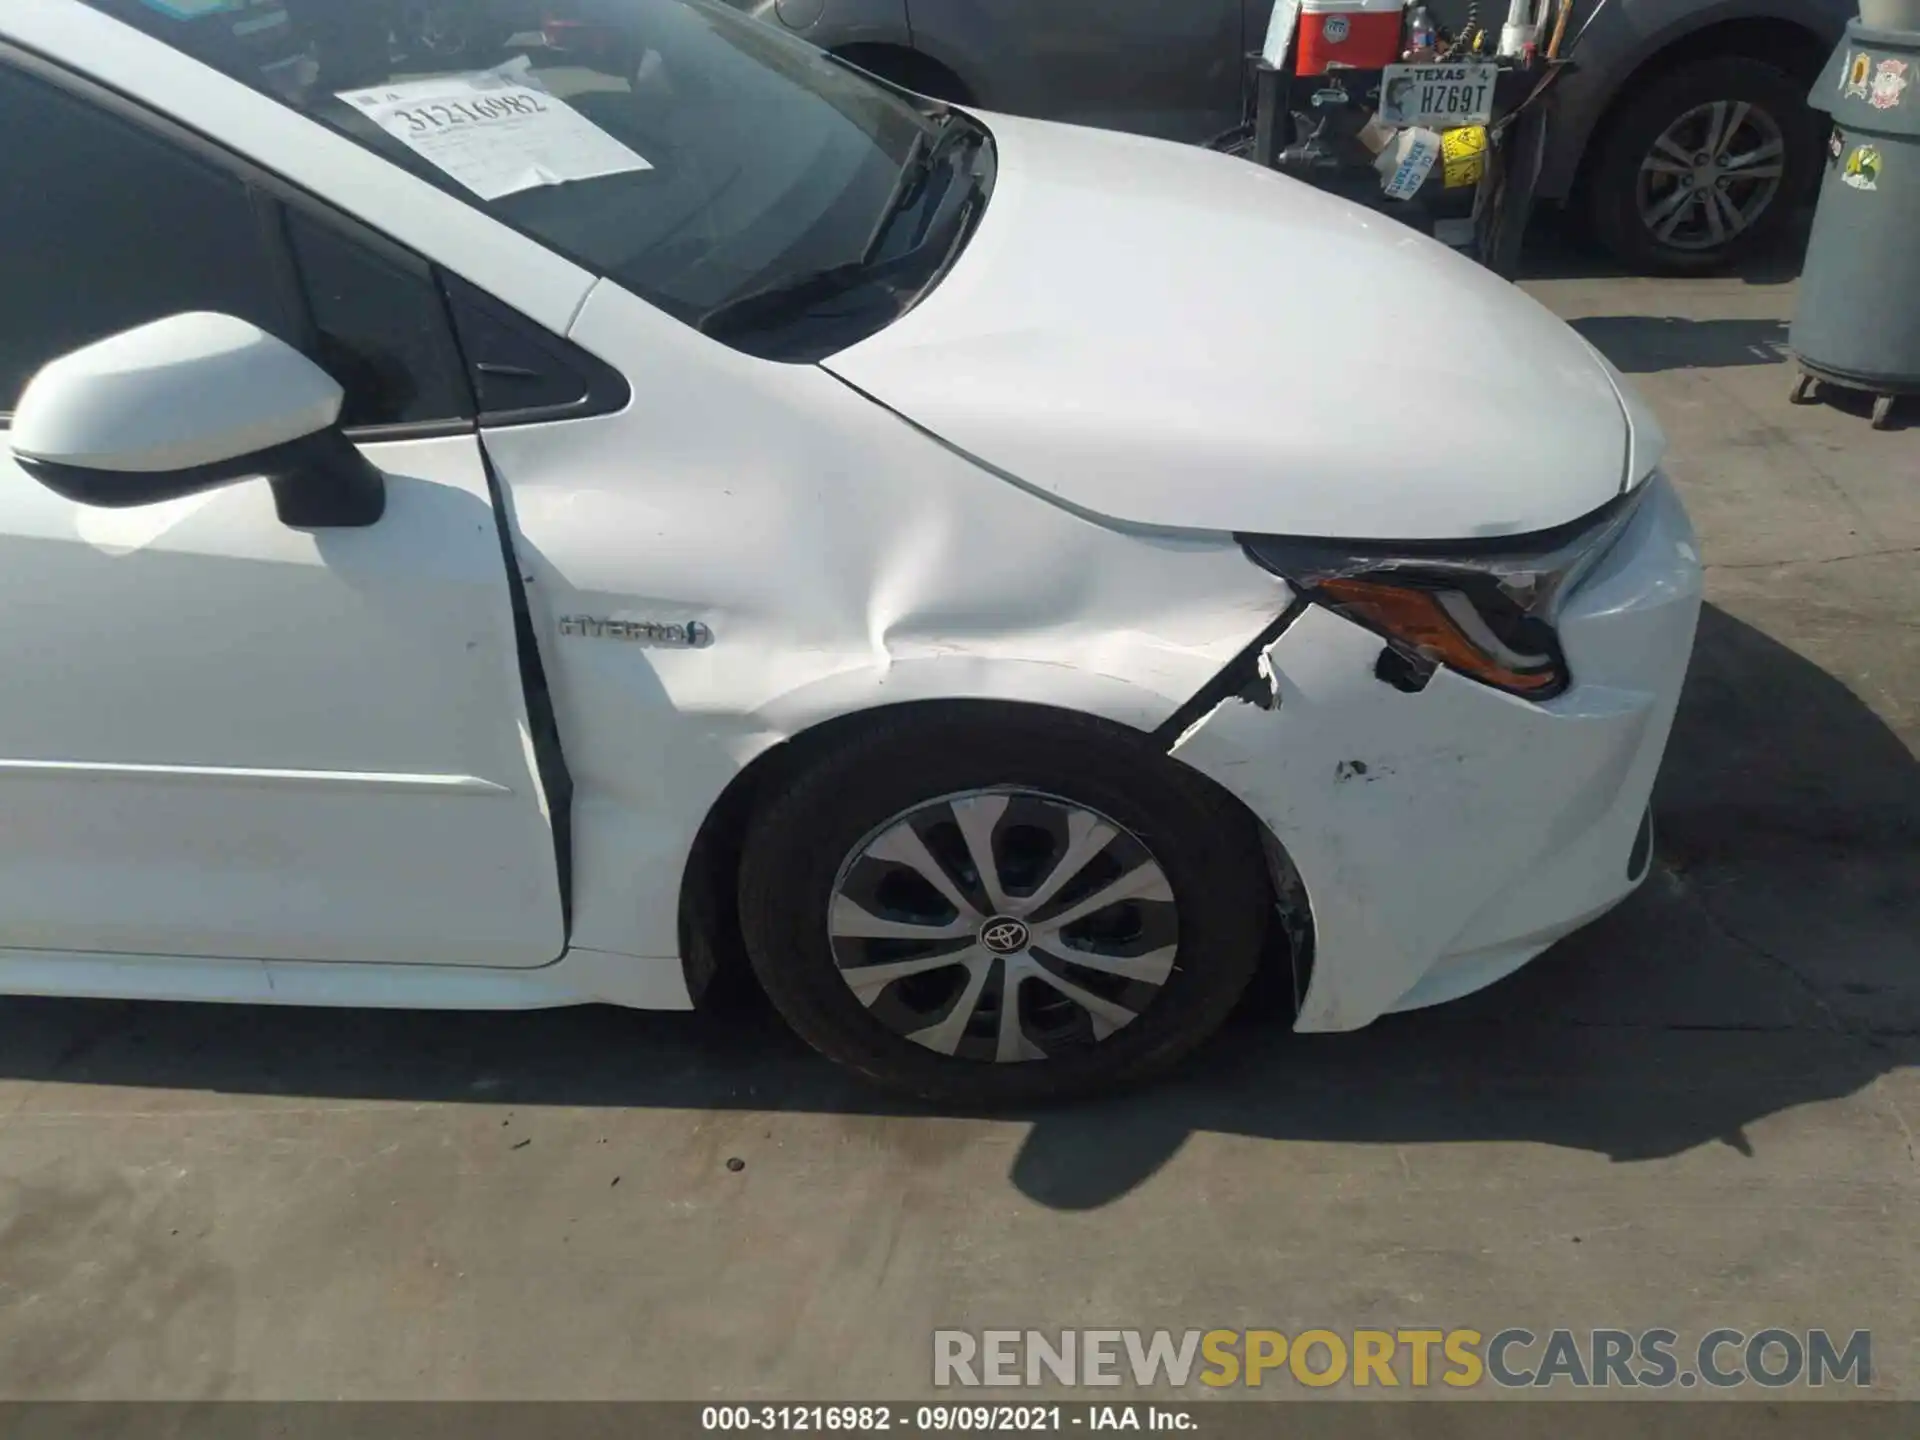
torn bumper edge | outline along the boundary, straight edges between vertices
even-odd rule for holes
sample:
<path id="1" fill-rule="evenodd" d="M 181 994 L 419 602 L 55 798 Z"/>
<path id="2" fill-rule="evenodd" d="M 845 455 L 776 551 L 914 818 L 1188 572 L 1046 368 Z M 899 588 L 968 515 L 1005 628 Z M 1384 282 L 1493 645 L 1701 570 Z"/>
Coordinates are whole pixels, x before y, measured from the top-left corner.
<path id="1" fill-rule="evenodd" d="M 1415 694 L 1396 689 L 1375 675 L 1382 640 L 1319 606 L 1294 606 L 1259 649 L 1260 674 L 1271 687 L 1271 706 L 1248 698 L 1244 659 L 1161 729 L 1171 753 L 1234 793 L 1263 823 L 1282 854 L 1276 869 L 1284 917 L 1293 876 L 1311 915 L 1312 969 L 1295 1028 L 1310 1031 L 1357 1029 L 1384 1013 L 1444 1002 L 1490 984 L 1626 898 L 1645 875 L 1630 867 L 1690 657 L 1701 598 L 1701 569 L 1691 526 L 1667 480 L 1654 477 L 1656 488 L 1609 554 L 1567 599 L 1558 627 L 1575 683 L 1565 694 L 1542 704 L 1503 694 L 1442 668 Z"/>

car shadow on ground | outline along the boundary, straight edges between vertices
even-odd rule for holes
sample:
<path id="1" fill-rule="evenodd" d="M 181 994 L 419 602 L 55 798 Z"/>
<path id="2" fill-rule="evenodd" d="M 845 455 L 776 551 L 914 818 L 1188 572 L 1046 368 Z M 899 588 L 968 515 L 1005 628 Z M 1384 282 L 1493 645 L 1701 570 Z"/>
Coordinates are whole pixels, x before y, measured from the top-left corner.
<path id="1" fill-rule="evenodd" d="M 1605 314 L 1569 320 L 1570 324 L 1626 374 L 1650 374 L 1675 370 L 1788 364 L 1788 323 L 1776 317 L 1695 319 L 1672 315 Z M 1566 221 L 1549 219 L 1532 239 L 1523 261 L 1522 280 L 1623 280 L 1629 274 L 1595 251 L 1591 243 L 1568 231 Z M 1731 275 L 1749 285 L 1781 285 L 1797 279 L 1804 256 L 1804 235 L 1795 235 L 1765 253 L 1742 262 Z M 1672 281 L 1662 280 L 1660 293 L 1670 301 Z"/>
<path id="2" fill-rule="evenodd" d="M 1520 262 L 1518 279 L 1523 282 L 1538 280 L 1614 280 L 1638 278 L 1636 272 L 1626 268 L 1602 250 L 1572 213 L 1545 207 L 1535 213 Z M 1756 253 L 1741 258 L 1725 273 L 1749 286 L 1773 286 L 1790 284 L 1800 276 L 1815 216 L 1812 207 L 1802 207 L 1776 241 Z"/>
<path id="3" fill-rule="evenodd" d="M 1033 1201 L 1075 1211 L 1111 1202 L 1157 1172 L 1196 1130 L 1274 1139 L 1394 1144 L 1507 1141 L 1574 1147 L 1631 1162 L 1719 1142 L 1751 1155 L 1750 1125 L 1787 1108 L 1852 1094 L 1920 1055 L 1920 767 L 1907 746 L 1840 682 L 1758 631 L 1710 607 L 1660 791 L 1658 861 L 1649 884 L 1628 904 L 1493 990 L 1437 1010 L 1388 1018 L 1356 1035 L 1293 1036 L 1268 985 L 1202 1055 L 1158 1086 L 1096 1103 L 1035 1113 L 1009 1178 Z M 926 1113 L 871 1092 L 807 1052 L 758 1004 L 715 1016 L 641 1015 L 602 1007 L 524 1014 L 439 1014 L 14 999 L 0 1003 L 0 1075 L 17 1080 L 230 1093 L 532 1106 L 740 1109 L 875 1116 Z"/>
<path id="4" fill-rule="evenodd" d="M 1696 320 L 1674 316 L 1613 315 L 1575 319 L 1568 323 L 1625 374 L 1642 374 L 1691 369 L 1787 364 L 1789 324 L 1776 319 L 1726 319 Z"/>

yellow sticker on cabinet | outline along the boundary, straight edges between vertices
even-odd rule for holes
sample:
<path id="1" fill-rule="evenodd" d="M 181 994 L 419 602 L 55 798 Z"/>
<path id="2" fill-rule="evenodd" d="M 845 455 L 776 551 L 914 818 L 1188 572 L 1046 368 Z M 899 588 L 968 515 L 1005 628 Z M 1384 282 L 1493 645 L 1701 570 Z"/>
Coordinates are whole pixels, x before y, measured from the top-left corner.
<path id="1" fill-rule="evenodd" d="M 1489 138 L 1486 126 L 1467 126 L 1448 131 L 1442 137 L 1445 188 L 1461 188 L 1478 184 L 1485 172 Z"/>

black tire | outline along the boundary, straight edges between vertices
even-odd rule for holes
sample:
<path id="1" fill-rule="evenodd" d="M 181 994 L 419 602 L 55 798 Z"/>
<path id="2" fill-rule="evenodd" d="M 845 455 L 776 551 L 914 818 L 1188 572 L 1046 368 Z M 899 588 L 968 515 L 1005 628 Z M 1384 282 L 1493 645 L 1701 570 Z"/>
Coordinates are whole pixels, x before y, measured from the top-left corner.
<path id="1" fill-rule="evenodd" d="M 1272 901 L 1260 841 L 1251 819 L 1223 794 L 1134 734 L 1098 721 L 1057 712 L 959 707 L 883 719 L 808 767 L 751 821 L 742 858 L 739 893 L 742 931 L 754 970 L 773 1005 L 800 1036 L 827 1057 L 894 1091 L 949 1105 L 989 1107 L 1066 1099 L 1137 1082 L 1173 1065 L 1221 1026 L 1255 973 Z M 1165 874 L 1177 917 L 1178 940 L 1172 972 L 1135 1019 L 1100 1040 L 1042 1059 L 1003 1063 L 939 1053 L 890 1028 L 858 1000 L 836 962 L 827 920 L 842 865 L 887 821 L 937 798 L 993 788 L 1029 790 L 1091 810 L 1130 830 Z"/>
<path id="2" fill-rule="evenodd" d="M 1721 268 L 1778 242 L 1817 172 L 1818 130 L 1806 101 L 1807 85 L 1768 63 L 1743 56 L 1725 56 L 1694 62 L 1651 79 L 1628 97 L 1606 127 L 1586 182 L 1586 205 L 1596 238 L 1618 260 L 1635 271 L 1694 273 Z M 1639 188 L 1643 161 L 1654 151 L 1655 142 L 1687 113 L 1720 100 L 1748 105 L 1770 122 L 1784 140 L 1784 171 L 1779 188 L 1745 228 L 1724 243 L 1695 249 L 1664 242 L 1642 218 Z"/>

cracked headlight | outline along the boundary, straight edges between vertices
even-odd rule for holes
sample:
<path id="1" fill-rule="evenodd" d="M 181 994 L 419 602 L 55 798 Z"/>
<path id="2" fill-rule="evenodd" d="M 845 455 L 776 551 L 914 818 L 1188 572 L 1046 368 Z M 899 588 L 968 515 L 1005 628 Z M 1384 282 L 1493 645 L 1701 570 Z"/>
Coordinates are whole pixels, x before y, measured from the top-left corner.
<path id="1" fill-rule="evenodd" d="M 1395 660 L 1383 656 L 1381 677 L 1417 689 L 1439 664 L 1507 693 L 1541 701 L 1560 694 L 1572 683 L 1555 625 L 1562 604 L 1619 539 L 1652 486 L 1643 484 L 1594 513 L 1554 530 L 1490 540 L 1387 542 L 1303 540 L 1246 534 L 1237 537 L 1254 561 L 1285 579 L 1305 597 L 1381 636 Z"/>

